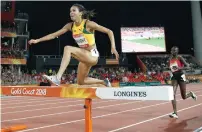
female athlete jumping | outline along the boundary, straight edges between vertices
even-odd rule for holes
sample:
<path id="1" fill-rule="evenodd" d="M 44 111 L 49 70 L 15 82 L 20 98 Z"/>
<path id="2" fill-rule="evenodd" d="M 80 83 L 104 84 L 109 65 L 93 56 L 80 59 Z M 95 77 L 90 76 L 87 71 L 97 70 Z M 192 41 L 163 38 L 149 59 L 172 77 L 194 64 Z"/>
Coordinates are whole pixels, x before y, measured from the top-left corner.
<path id="1" fill-rule="evenodd" d="M 174 112 L 169 115 L 172 118 L 178 118 L 177 112 L 176 101 L 176 93 L 178 85 L 179 85 L 181 94 L 181 97 L 184 99 L 188 99 L 186 98 L 192 97 L 195 101 L 197 98 L 197 97 L 191 90 L 187 95 L 186 92 L 186 79 L 185 75 L 182 70 L 183 69 L 183 65 L 186 65 L 186 68 L 189 68 L 189 64 L 187 64 L 183 57 L 178 55 L 179 50 L 178 47 L 174 46 L 171 50 L 171 55 L 169 59 L 169 64 L 172 74 L 173 74 L 171 79 L 174 92 L 174 100 L 172 100 L 172 103 Z"/>
<path id="2" fill-rule="evenodd" d="M 28 44 L 35 44 L 43 41 L 47 41 L 55 38 L 69 31 L 71 31 L 74 39 L 80 48 L 69 46 L 65 46 L 62 60 L 59 71 L 58 72 L 56 76 L 50 76 L 44 75 L 45 78 L 56 85 L 60 85 L 60 81 L 63 74 L 69 64 L 71 56 L 78 60 L 79 61 L 77 79 L 77 83 L 80 85 L 85 85 L 98 84 L 104 85 L 110 87 L 111 85 L 108 79 L 107 78 L 104 80 L 100 80 L 88 77 L 87 76 L 92 66 L 96 65 L 98 61 L 99 55 L 99 53 L 96 47 L 95 38 L 94 34 L 95 30 L 108 34 L 109 38 L 111 42 L 111 50 L 112 54 L 115 54 L 117 60 L 119 59 L 119 55 L 116 49 L 115 43 L 114 36 L 113 32 L 109 29 L 102 26 L 94 22 L 89 20 L 89 17 L 91 17 L 95 14 L 91 11 L 87 11 L 82 5 L 78 4 L 74 4 L 70 9 L 70 15 L 71 19 L 73 22 L 68 23 L 61 29 L 56 32 L 50 34 L 39 39 L 31 39 Z"/>

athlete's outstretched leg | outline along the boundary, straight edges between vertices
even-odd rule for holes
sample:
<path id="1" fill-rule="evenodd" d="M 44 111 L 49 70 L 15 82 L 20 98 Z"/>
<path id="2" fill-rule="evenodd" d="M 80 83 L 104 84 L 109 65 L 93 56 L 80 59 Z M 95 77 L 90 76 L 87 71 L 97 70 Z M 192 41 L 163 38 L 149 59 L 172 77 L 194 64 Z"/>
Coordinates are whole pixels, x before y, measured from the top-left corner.
<path id="1" fill-rule="evenodd" d="M 63 74 L 69 64 L 71 57 L 72 56 L 73 56 L 80 62 L 87 63 L 85 64 L 91 65 L 91 66 L 96 64 L 98 60 L 98 57 L 95 57 L 91 55 L 91 52 L 84 49 L 79 48 L 70 46 L 65 46 L 62 60 L 59 71 L 58 70 L 57 76 L 50 76 L 44 75 L 44 77 L 53 83 L 57 85 L 60 85 L 60 81 Z"/>
<path id="2" fill-rule="evenodd" d="M 195 100 L 197 100 L 197 96 L 191 91 L 188 93 L 186 93 L 186 83 L 184 81 L 180 81 L 179 84 L 180 88 L 181 96 L 184 100 L 190 97 L 191 97 Z"/>
<path id="3" fill-rule="evenodd" d="M 85 85 L 98 84 L 102 84 L 98 86 L 103 86 L 101 85 L 111 87 L 111 85 L 108 79 L 102 80 L 97 79 L 89 77 L 87 77 L 92 66 L 88 65 L 84 63 L 80 62 L 78 66 L 77 77 L 77 83 L 80 85 Z"/>
<path id="4" fill-rule="evenodd" d="M 181 96 L 184 100 L 190 97 L 191 97 L 195 100 L 197 100 L 197 97 L 191 90 L 187 95 L 186 90 L 186 79 L 185 74 L 182 73 L 179 78 L 178 83 L 180 87 Z"/>
<path id="5" fill-rule="evenodd" d="M 176 95 L 178 84 L 177 80 L 172 80 L 172 83 L 174 95 L 174 100 L 172 100 L 173 111 L 175 111 L 169 116 L 172 118 L 178 118 L 177 113 L 177 108 Z"/>

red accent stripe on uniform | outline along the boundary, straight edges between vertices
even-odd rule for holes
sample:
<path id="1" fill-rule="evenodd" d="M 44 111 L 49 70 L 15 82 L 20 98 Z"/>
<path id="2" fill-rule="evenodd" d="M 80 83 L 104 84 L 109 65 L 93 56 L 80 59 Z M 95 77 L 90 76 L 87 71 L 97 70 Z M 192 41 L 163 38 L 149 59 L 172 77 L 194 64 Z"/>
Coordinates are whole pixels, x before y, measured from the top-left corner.
<path id="1" fill-rule="evenodd" d="M 73 37 L 77 37 L 84 36 L 82 34 L 74 34 Z"/>
<path id="2" fill-rule="evenodd" d="M 80 46 L 78 47 L 85 48 L 89 47 L 89 44 L 87 44 L 83 45 Z"/>

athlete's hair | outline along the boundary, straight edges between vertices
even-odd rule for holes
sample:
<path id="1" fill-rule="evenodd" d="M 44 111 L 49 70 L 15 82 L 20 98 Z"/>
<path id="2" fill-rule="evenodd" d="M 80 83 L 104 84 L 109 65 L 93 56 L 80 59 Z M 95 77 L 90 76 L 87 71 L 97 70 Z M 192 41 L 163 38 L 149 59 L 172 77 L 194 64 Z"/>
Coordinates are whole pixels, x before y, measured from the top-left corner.
<path id="1" fill-rule="evenodd" d="M 84 6 L 80 4 L 75 4 L 71 6 L 75 6 L 80 10 L 78 11 L 83 12 L 82 18 L 87 19 L 89 19 L 95 16 L 95 14 L 94 10 L 88 11 L 90 10 L 86 10 Z"/>
<path id="2" fill-rule="evenodd" d="M 176 46 L 174 46 L 170 49 L 172 50 L 173 49 L 177 49 L 177 52 L 179 52 L 179 48 Z"/>
<path id="3" fill-rule="evenodd" d="M 175 49 L 173 48 L 177 49 L 176 48 L 179 49 L 177 46 L 173 46 L 172 49 Z"/>

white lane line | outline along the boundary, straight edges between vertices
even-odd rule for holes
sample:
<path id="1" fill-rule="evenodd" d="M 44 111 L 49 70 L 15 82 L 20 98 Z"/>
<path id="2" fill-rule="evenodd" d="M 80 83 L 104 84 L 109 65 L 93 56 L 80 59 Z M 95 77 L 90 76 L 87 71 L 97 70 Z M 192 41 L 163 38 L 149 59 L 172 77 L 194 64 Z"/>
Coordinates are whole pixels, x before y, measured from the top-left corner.
<path id="1" fill-rule="evenodd" d="M 28 117 L 22 118 L 12 119 L 0 121 L 3 122 L 7 122 L 11 121 L 22 120 L 36 118 L 50 116 L 65 114 L 79 111 L 83 111 L 81 110 L 76 110 L 72 111 L 62 112 L 50 114 L 43 115 L 45 114 L 41 115 Z M 101 117 L 109 116 L 111 115 L 123 113 L 131 111 L 133 111 L 146 108 L 152 107 L 164 104 L 171 103 L 169 102 L 162 102 L 164 103 L 160 103 L 152 105 L 141 107 L 128 110 L 117 112 L 111 113 L 109 114 L 99 116 Z M 101 107 L 92 108 L 95 109 L 99 109 L 103 107 L 102 105 Z M 117 104 L 113 105 L 110 105 L 110 107 L 112 106 L 116 106 Z M 176 101 L 179 101 L 184 100 L 182 99 L 178 100 Z M 202 95 L 198 95 L 198 96 L 202 96 Z M 141 100 L 140 102 L 142 102 Z M 99 117 L 98 115 L 97 117 Z"/>
<path id="2" fill-rule="evenodd" d="M 171 113 L 168 113 L 166 114 L 152 118 L 145 120 L 142 121 L 137 123 L 133 124 L 123 127 L 109 131 L 107 132 L 115 132 L 125 129 L 135 126 L 141 124 L 148 122 L 150 122 L 157 119 L 164 117 L 169 115 Z M 195 105 L 188 107 L 187 107 L 183 109 L 178 110 L 178 112 L 180 112 L 196 107 L 202 105 L 202 103 Z"/>
<path id="3" fill-rule="evenodd" d="M 43 97 L 39 97 L 35 98 L 37 97 L 22 96 L 5 96 L 1 99 L 2 103 L 12 102 L 10 101 L 15 102 L 17 102 L 22 101 L 26 99 L 27 100 L 41 100 L 42 98 Z"/>
<path id="4" fill-rule="evenodd" d="M 84 103 L 80 104 L 73 105 L 61 106 L 51 107 L 45 108 L 33 109 L 29 110 L 25 110 L 17 111 L 7 112 L 1 113 L 2 115 L 5 114 L 18 113 L 25 112 L 36 111 L 43 110 L 52 109 L 65 108 L 77 106 L 84 105 Z M 96 104 L 108 102 L 115 102 L 118 100 L 109 100 L 105 101 L 99 101 L 92 104 Z"/>
<path id="5" fill-rule="evenodd" d="M 66 99 L 62 99 L 56 100 L 57 99 L 49 100 L 41 100 L 37 101 L 39 100 L 31 102 L 29 101 L 25 102 L 11 103 L 3 104 L 1 105 L 2 107 L 6 105 L 9 106 L 7 105 L 12 105 L 21 104 L 19 105 L 24 104 L 30 104 L 42 102 L 52 102 L 50 101 L 54 102 L 59 101 L 57 102 L 61 101 L 68 100 L 67 97 Z M 76 100 L 76 99 L 75 98 L 75 100 Z"/>
<path id="6" fill-rule="evenodd" d="M 78 119 L 80 120 L 75 120 L 61 123 L 50 125 L 48 125 L 40 127 L 33 128 L 25 130 L 19 131 L 20 132 L 25 132 L 35 130 L 47 128 L 52 127 L 63 125 L 74 123 L 86 120 L 84 119 Z M 161 105 L 166 104 L 171 102 L 164 102 L 166 103 L 162 103 L 148 106 L 144 107 L 142 107 L 134 109 L 124 111 L 120 112 L 113 113 L 99 116 L 92 117 L 93 119 L 100 118 L 112 115 L 123 113 L 130 111 L 134 111 L 146 108 L 148 108 Z M 185 109 L 189 109 L 193 107 L 196 107 L 196 105 L 192 106 L 189 108 L 187 108 Z M 178 101 L 182 101 L 184 99 L 178 99 L 180 100 L 176 100 Z M 183 111 L 181 110 L 183 109 L 179 110 L 179 112 Z M 202 96 L 201 94 L 200 96 Z"/>
<path id="7" fill-rule="evenodd" d="M 10 107 L 2 107 L 1 110 L 8 109 L 13 108 L 11 109 L 16 108 L 20 108 L 32 106 L 40 106 L 54 104 L 58 104 L 65 103 L 76 102 L 80 102 L 84 100 L 76 100 L 74 101 L 66 101 L 62 102 L 48 103 L 37 104 L 29 105 L 18 106 Z"/>
<path id="8" fill-rule="evenodd" d="M 2 122 L 14 121 L 19 120 L 23 120 L 33 118 L 44 117 L 48 116 L 59 115 L 63 114 L 72 113 L 80 111 L 83 111 L 85 109 L 80 110 L 82 109 L 77 109 L 79 110 L 75 110 L 64 112 L 56 113 L 43 115 L 35 116 L 28 117 L 22 118 L 12 119 L 1 121 Z M 116 106 L 121 105 L 125 105 L 134 103 L 143 102 L 141 101 L 133 101 L 135 102 L 131 102 L 116 104 L 103 106 L 92 108 L 95 109 L 102 109 L 103 108 Z M 110 101 L 102 101 L 104 102 L 99 102 L 101 103 L 108 102 Z"/>

